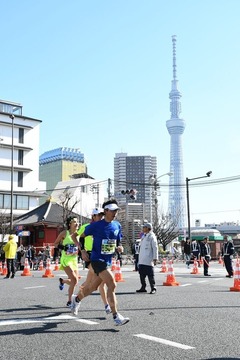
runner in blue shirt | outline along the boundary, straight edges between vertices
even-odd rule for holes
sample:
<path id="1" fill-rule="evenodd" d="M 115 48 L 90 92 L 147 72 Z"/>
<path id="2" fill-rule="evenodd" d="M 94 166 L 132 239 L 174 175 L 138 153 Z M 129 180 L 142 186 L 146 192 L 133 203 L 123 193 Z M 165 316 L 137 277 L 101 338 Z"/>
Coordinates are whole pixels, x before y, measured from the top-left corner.
<path id="1" fill-rule="evenodd" d="M 93 237 L 93 246 L 91 256 L 91 265 L 94 271 L 94 276 L 91 282 L 86 281 L 83 287 L 79 291 L 77 295 L 72 295 L 72 305 L 71 310 L 74 315 L 77 315 L 80 305 L 81 300 L 96 290 L 102 281 L 107 285 L 107 297 L 113 316 L 114 323 L 118 326 L 125 324 L 129 321 L 129 318 L 124 318 L 117 310 L 117 304 L 115 292 L 116 285 L 113 273 L 108 266 L 111 265 L 111 260 L 116 248 L 121 252 L 123 249 L 120 243 L 122 235 L 121 232 L 121 226 L 119 222 L 115 220 L 116 215 L 119 208 L 116 200 L 109 200 L 103 204 L 104 214 L 104 219 L 90 224 L 86 228 L 81 237 L 92 235 Z M 82 257 L 84 261 L 89 261 L 87 252 L 82 249 Z"/>

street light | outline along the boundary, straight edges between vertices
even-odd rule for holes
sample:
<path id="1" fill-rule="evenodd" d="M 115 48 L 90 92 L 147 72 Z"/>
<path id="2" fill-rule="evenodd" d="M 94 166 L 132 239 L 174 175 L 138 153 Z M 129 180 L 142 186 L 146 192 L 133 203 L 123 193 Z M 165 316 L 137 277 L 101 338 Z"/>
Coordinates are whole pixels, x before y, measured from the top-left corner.
<path id="1" fill-rule="evenodd" d="M 191 238 L 190 220 L 190 214 L 189 197 L 189 182 L 193 180 L 209 177 L 211 176 L 212 172 L 213 171 L 208 171 L 206 174 L 206 175 L 200 177 L 190 178 L 186 177 L 186 189 L 187 205 L 187 211 L 188 227 L 188 237 Z"/>
<path id="2" fill-rule="evenodd" d="M 11 187 L 10 204 L 10 232 L 14 231 L 13 230 L 12 227 L 13 229 L 13 176 L 14 174 L 13 159 L 14 146 L 13 144 L 14 126 L 14 118 L 15 118 L 13 114 L 9 116 L 11 118 L 12 122 L 12 131 L 11 138 L 12 136 L 11 155 Z"/>
<path id="3" fill-rule="evenodd" d="M 162 177 L 167 175 L 170 176 L 174 174 L 170 172 L 168 172 L 156 177 L 158 176 L 154 175 L 149 176 L 149 179 L 150 183 L 153 187 L 153 191 L 151 195 L 151 199 L 153 198 L 154 202 L 155 216 L 155 220 L 157 219 L 158 211 L 158 204 L 157 191 L 159 187 L 158 179 Z M 152 212 L 152 202 L 151 200 L 150 206 L 150 220 L 152 223 L 152 217 L 153 219 Z"/>

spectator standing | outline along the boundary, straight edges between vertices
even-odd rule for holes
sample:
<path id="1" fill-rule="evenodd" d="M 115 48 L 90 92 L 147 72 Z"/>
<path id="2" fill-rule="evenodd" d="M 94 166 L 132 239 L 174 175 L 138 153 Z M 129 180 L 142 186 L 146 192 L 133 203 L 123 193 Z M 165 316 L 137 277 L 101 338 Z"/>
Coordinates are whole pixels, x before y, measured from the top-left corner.
<path id="1" fill-rule="evenodd" d="M 199 244 L 196 240 L 193 240 L 191 246 L 191 251 L 193 255 L 193 256 L 198 262 L 198 267 L 200 267 L 200 262 L 201 248 Z"/>
<path id="2" fill-rule="evenodd" d="M 156 237 L 152 230 L 152 223 L 144 223 L 143 226 L 143 235 L 141 239 L 140 250 L 139 254 L 138 269 L 140 277 L 141 287 L 139 290 L 136 290 L 137 293 L 143 293 L 147 292 L 146 287 L 146 277 L 148 277 L 149 282 L 151 289 L 150 294 L 155 294 L 156 292 L 155 282 L 154 269 L 154 265 L 156 265 L 158 257 L 158 246 Z"/>
<path id="3" fill-rule="evenodd" d="M 225 276 L 230 278 L 233 277 L 233 269 L 232 262 L 234 251 L 234 246 L 231 239 L 228 235 L 225 235 L 224 238 L 224 243 L 222 249 L 222 255 L 224 258 L 224 262 L 226 270 L 228 273 L 229 274 Z"/>
<path id="4" fill-rule="evenodd" d="M 12 279 L 13 278 L 15 277 L 15 261 L 17 249 L 17 245 L 14 239 L 14 235 L 9 235 L 8 240 L 8 241 L 4 247 L 3 246 L 3 250 L 5 253 L 5 258 L 7 262 L 7 274 L 5 278 L 10 278 L 10 274 Z"/>
<path id="5" fill-rule="evenodd" d="M 186 262 L 187 267 L 189 268 L 190 264 L 191 256 L 191 245 L 190 240 L 187 236 L 186 241 L 184 244 L 184 254 Z"/>
<path id="6" fill-rule="evenodd" d="M 208 242 L 209 238 L 207 237 L 205 237 L 203 241 L 202 247 L 201 249 L 202 253 L 201 254 L 203 259 L 204 271 L 204 276 L 210 276 L 212 275 L 208 274 L 209 264 L 211 257 L 211 250 L 210 246 Z"/>

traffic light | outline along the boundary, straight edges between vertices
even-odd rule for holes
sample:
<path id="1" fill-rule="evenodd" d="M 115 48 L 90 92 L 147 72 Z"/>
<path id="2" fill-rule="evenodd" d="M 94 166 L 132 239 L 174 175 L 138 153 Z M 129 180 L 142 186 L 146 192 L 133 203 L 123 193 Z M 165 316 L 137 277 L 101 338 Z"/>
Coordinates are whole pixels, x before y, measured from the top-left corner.
<path id="1" fill-rule="evenodd" d="M 128 189 L 126 190 L 122 190 L 121 193 L 123 195 L 128 195 L 131 200 L 136 200 L 137 198 L 136 193 L 137 195 L 137 190 L 135 189 Z"/>

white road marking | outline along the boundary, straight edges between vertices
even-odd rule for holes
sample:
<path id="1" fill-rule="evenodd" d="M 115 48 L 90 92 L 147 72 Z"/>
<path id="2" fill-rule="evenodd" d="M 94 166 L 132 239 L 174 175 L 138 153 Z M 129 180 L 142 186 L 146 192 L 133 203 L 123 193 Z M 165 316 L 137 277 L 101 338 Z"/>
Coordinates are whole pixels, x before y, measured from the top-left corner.
<path id="1" fill-rule="evenodd" d="M 207 280 L 200 280 L 202 281 L 198 281 L 198 283 L 205 283 L 209 281 Z"/>
<path id="2" fill-rule="evenodd" d="M 76 319 L 77 322 L 80 322 L 85 324 L 92 325 L 99 324 L 99 323 L 84 319 Z"/>
<path id="3" fill-rule="evenodd" d="M 194 349 L 195 348 L 187 345 L 186 345 L 171 341 L 168 340 L 155 337 L 144 334 L 137 334 L 133 336 L 139 337 L 144 339 L 153 341 L 167 345 L 177 347 L 186 350 L 190 349 Z"/>
<path id="4" fill-rule="evenodd" d="M 47 317 L 40 319 L 24 319 L 12 320 L 0 321 L 0 326 L 15 325 L 27 324 L 34 323 L 45 323 L 52 322 L 53 320 L 57 321 L 58 320 L 73 320 L 77 322 L 79 322 L 90 325 L 95 325 L 100 323 L 92 321 L 85 319 L 80 319 L 70 315 L 57 315 L 59 316 Z"/>
<path id="5" fill-rule="evenodd" d="M 189 283 L 186 284 L 180 285 L 182 287 L 193 285 Z"/>
<path id="6" fill-rule="evenodd" d="M 47 287 L 45 286 L 34 286 L 32 287 L 26 287 L 22 289 L 33 289 Z"/>

